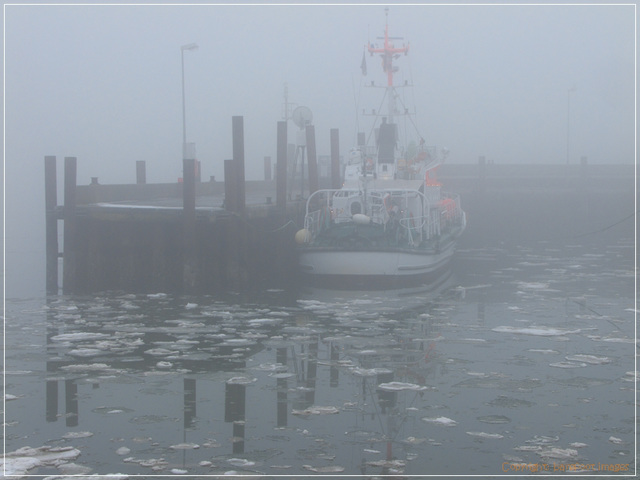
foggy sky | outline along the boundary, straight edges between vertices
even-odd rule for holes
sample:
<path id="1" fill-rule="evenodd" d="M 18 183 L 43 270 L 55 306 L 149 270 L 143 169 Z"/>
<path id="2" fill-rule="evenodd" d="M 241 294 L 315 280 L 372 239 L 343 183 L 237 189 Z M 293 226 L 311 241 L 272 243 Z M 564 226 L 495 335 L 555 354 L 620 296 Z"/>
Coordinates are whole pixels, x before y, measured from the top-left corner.
<path id="1" fill-rule="evenodd" d="M 180 45 L 196 42 L 200 49 L 185 52 L 187 141 L 195 142 L 204 177 L 223 180 L 223 160 L 232 157 L 231 116 L 244 115 L 246 179 L 262 179 L 264 155 L 276 156 L 276 122 L 282 119 L 284 83 L 288 84 L 290 101 L 313 110 L 318 154 L 329 154 L 329 129 L 339 127 L 341 153 L 345 155 L 356 139 L 357 109 L 376 107 L 360 104 L 362 82 L 384 83 L 379 58 L 367 56 L 368 77 L 361 76 L 360 65 L 365 44 L 384 33 L 384 6 L 217 6 L 5 5 L 5 161 L 6 257 L 44 263 L 44 229 L 43 156 L 57 155 L 60 173 L 64 156 L 78 156 L 78 184 L 86 184 L 98 176 L 101 183 L 134 183 L 136 160 L 147 160 L 147 182 L 172 182 L 181 176 L 182 116 Z M 474 163 L 481 154 L 497 163 L 566 163 L 568 98 L 570 94 L 571 163 L 586 155 L 591 163 L 634 163 L 635 6 L 415 5 L 389 8 L 389 33 L 410 43 L 409 56 L 400 58 L 398 80 L 413 83 L 419 129 L 427 144 L 449 148 L 451 163 Z M 36 250 L 22 246 L 25 236 L 36 240 Z M 296 128 L 288 129 L 291 142 Z"/>

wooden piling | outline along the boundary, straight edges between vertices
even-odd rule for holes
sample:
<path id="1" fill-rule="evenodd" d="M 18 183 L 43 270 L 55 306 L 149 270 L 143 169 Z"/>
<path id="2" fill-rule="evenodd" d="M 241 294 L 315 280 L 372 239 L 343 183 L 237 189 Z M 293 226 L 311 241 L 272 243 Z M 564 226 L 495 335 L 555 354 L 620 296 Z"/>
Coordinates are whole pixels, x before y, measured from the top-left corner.
<path id="1" fill-rule="evenodd" d="M 236 183 L 235 187 L 237 198 L 237 212 L 243 215 L 245 212 L 246 197 L 245 192 L 245 174 L 244 141 L 243 118 L 242 116 L 234 116 L 232 119 L 233 155 L 233 159 L 236 163 Z"/>
<path id="2" fill-rule="evenodd" d="M 64 242 L 63 265 L 63 294 L 74 293 L 76 285 L 76 190 L 77 168 L 77 161 L 76 157 L 65 157 L 64 174 L 64 211 L 63 215 L 64 223 Z"/>
<path id="3" fill-rule="evenodd" d="M 309 179 L 309 196 L 319 189 L 318 178 L 318 172 L 315 137 L 315 129 L 313 125 L 306 125 L 306 140 L 308 161 Z"/>
<path id="4" fill-rule="evenodd" d="M 139 184 L 146 184 L 146 162 L 144 161 L 136 161 L 136 183 Z"/>
<path id="5" fill-rule="evenodd" d="M 45 212 L 46 244 L 46 294 L 58 294 L 58 239 L 57 216 L 55 210 L 57 203 L 56 156 L 45 156 Z"/>
<path id="6" fill-rule="evenodd" d="M 342 184 L 341 173 L 340 169 L 339 148 L 339 132 L 337 128 L 330 129 L 331 157 L 331 184 L 333 189 L 337 189 L 341 188 Z"/>
<path id="7" fill-rule="evenodd" d="M 277 124 L 277 162 L 276 166 L 277 170 L 276 174 L 276 205 L 279 210 L 284 213 L 286 209 L 287 176 L 287 122 L 283 121 L 279 121 Z"/>
<path id="8" fill-rule="evenodd" d="M 184 159 L 183 162 L 183 287 L 185 292 L 192 293 L 197 283 L 196 221 L 195 212 L 195 185 L 196 163 L 196 159 Z"/>

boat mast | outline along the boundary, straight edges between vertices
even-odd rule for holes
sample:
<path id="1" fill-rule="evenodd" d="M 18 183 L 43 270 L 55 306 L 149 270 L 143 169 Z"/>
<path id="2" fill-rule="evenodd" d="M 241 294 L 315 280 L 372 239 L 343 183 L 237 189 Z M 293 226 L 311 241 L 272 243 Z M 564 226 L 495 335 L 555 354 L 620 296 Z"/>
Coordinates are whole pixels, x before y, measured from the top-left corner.
<path id="1" fill-rule="evenodd" d="M 399 48 L 394 47 L 390 40 L 402 40 L 402 37 L 389 37 L 388 32 L 388 7 L 385 11 L 386 20 L 385 25 L 385 32 L 384 37 L 376 37 L 385 41 L 382 48 L 376 48 L 369 42 L 368 49 L 371 55 L 376 54 L 380 54 L 382 61 L 383 71 L 387 73 L 387 92 L 389 104 L 388 105 L 388 119 L 389 123 L 393 123 L 393 117 L 396 111 L 395 100 L 395 95 L 393 83 L 393 75 L 399 68 L 393 66 L 393 60 L 398 58 L 402 53 L 407 55 L 409 48 L 408 44 Z"/>

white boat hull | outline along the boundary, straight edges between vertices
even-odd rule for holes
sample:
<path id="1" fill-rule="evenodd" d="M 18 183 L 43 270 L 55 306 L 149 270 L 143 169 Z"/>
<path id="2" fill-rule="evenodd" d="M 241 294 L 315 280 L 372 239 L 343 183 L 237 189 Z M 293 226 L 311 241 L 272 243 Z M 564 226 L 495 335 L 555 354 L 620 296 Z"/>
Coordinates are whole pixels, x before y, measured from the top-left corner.
<path id="1" fill-rule="evenodd" d="M 443 278 L 443 274 L 448 270 L 448 265 L 453 255 L 455 242 L 451 242 L 448 246 L 436 252 L 403 249 L 376 251 L 368 251 L 325 249 L 305 249 L 300 252 L 299 263 L 301 271 L 312 283 L 322 285 L 338 285 L 355 288 L 365 287 L 372 288 L 404 287 L 439 281 Z"/>

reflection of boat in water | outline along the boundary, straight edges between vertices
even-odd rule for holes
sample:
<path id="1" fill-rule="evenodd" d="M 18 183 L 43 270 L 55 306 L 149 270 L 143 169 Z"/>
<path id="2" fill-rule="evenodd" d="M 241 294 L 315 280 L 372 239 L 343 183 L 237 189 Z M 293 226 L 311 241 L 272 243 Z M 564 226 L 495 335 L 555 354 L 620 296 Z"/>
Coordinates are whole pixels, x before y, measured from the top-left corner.
<path id="1" fill-rule="evenodd" d="M 313 286 L 306 286 L 300 290 L 298 303 L 308 310 L 317 312 L 320 310 L 332 313 L 340 313 L 348 309 L 355 309 L 363 314 L 379 315 L 384 314 L 398 317 L 411 312 L 423 311 L 434 301 L 451 289 L 454 285 L 454 277 L 450 269 L 446 268 L 428 284 L 410 287 L 380 290 L 363 290 L 328 288 L 324 288 Z"/>
<path id="2" fill-rule="evenodd" d="M 405 107 L 393 82 L 393 75 L 397 70 L 392 61 L 402 53 L 407 54 L 408 46 L 397 48 L 391 42 L 387 25 L 381 49 L 369 43 L 368 50 L 372 55 L 379 53 L 383 60 L 383 69 L 387 76 L 387 84 L 384 90 L 387 103 L 386 115 L 375 114 L 374 130 L 376 145 L 367 145 L 365 135 L 359 134 L 358 147 L 352 150 L 346 166 L 342 188 L 318 190 L 308 197 L 304 229 L 297 232 L 296 239 L 300 244 L 300 266 L 302 273 L 317 284 L 369 289 L 407 286 L 435 281 L 446 267 L 453 254 L 457 238 L 465 228 L 466 220 L 458 195 L 442 192 L 441 185 L 435 178 L 435 171 L 444 160 L 446 150 L 439 155 L 435 147 L 428 147 L 418 133 L 419 143 L 412 142 L 404 148 L 399 148 L 399 139 L 408 137 L 408 132 L 400 132 L 400 126 L 408 122 L 395 122 L 398 117 L 407 117 L 415 127 L 411 112 Z"/>

